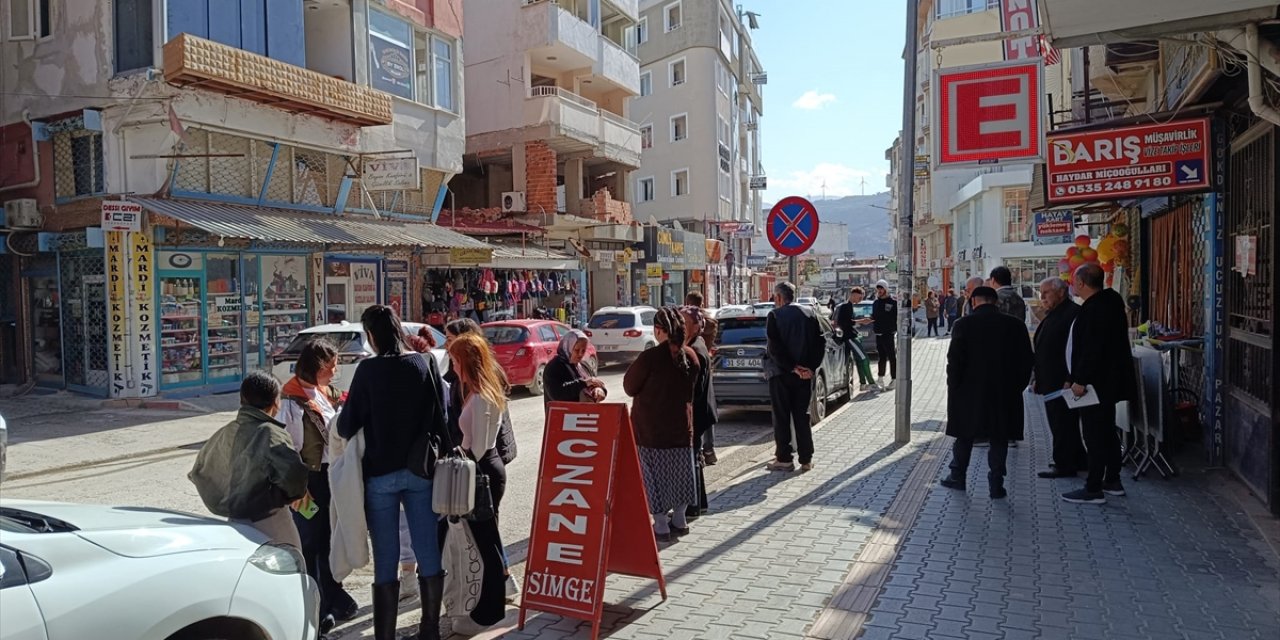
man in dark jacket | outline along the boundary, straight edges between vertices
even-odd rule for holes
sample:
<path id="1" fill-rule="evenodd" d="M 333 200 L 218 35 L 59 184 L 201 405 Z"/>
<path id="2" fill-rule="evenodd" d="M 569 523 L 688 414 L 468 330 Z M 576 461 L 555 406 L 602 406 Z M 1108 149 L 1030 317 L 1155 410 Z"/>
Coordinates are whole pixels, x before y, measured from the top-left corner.
<path id="1" fill-rule="evenodd" d="M 853 287 L 850 291 L 848 301 L 838 306 L 835 313 L 835 322 L 840 331 L 847 358 L 854 363 L 859 376 L 860 390 L 865 391 L 872 387 L 876 384 L 870 368 L 870 360 L 866 353 L 857 327 L 872 322 L 870 318 L 855 319 L 855 307 L 861 303 L 865 294 L 861 287 Z"/>
<path id="2" fill-rule="evenodd" d="M 1066 344 L 1080 307 L 1070 298 L 1067 283 L 1059 277 L 1045 279 L 1040 285 L 1040 297 L 1046 315 L 1037 328 L 1034 337 L 1035 358 L 1034 393 L 1041 395 L 1062 391 L 1067 378 Z M 1074 477 L 1086 467 L 1086 456 L 1080 432 L 1078 412 L 1068 407 L 1064 400 L 1059 397 L 1046 402 L 1045 407 L 1053 442 L 1052 459 L 1054 469 L 1037 474 L 1042 478 Z"/>
<path id="3" fill-rule="evenodd" d="M 1125 492 L 1120 479 L 1123 458 L 1116 423 L 1116 403 L 1133 398 L 1136 386 L 1136 376 L 1130 343 L 1125 301 L 1116 291 L 1104 288 L 1104 272 L 1097 264 L 1086 264 L 1076 270 L 1074 276 L 1075 291 L 1084 300 L 1071 330 L 1066 349 L 1068 368 L 1065 392 L 1081 398 L 1091 386 L 1096 393 L 1099 403 L 1079 409 L 1084 439 L 1088 452 L 1088 474 L 1084 489 L 1063 494 L 1063 499 L 1072 503 L 1102 504 L 1106 502 L 1106 495 L 1123 496 Z"/>
<path id="4" fill-rule="evenodd" d="M 892 389 L 896 382 L 896 335 L 898 319 L 898 302 L 889 295 L 889 283 L 881 278 L 875 285 L 876 298 L 873 303 L 871 315 L 873 333 L 875 337 L 878 360 L 878 386 L 885 390 Z M 884 382 L 886 366 L 889 370 L 891 379 L 887 387 Z"/>
<path id="5" fill-rule="evenodd" d="M 825 355 L 825 341 L 820 324 L 811 306 L 795 304 L 795 286 L 788 282 L 782 282 L 775 287 L 774 299 L 775 309 L 769 313 L 766 322 L 767 347 L 764 359 L 764 367 L 769 383 L 776 450 L 775 459 L 768 466 L 769 470 L 794 471 L 791 431 L 794 422 L 797 451 L 802 470 L 811 470 L 814 450 L 809 413 L 813 390 L 813 378 Z"/>
<path id="6" fill-rule="evenodd" d="M 1023 416 L 1022 393 L 1029 381 L 1033 365 L 1031 345 L 1023 323 L 997 311 L 997 292 L 989 287 L 977 287 L 973 293 L 973 311 L 955 324 L 948 352 L 947 377 L 948 390 L 946 434 L 955 438 L 950 475 L 940 482 L 944 487 L 965 490 L 967 472 L 975 438 L 989 438 L 989 494 L 994 500 L 1007 496 L 1003 483 L 1006 470 L 1008 442 L 1023 439 Z"/>
<path id="7" fill-rule="evenodd" d="M 1012 286 L 1012 273 L 1006 266 L 997 266 L 990 273 L 989 285 L 997 290 L 998 299 L 997 306 L 1001 312 L 1026 322 L 1026 304 L 1018 290 Z"/>
<path id="8" fill-rule="evenodd" d="M 308 479 L 308 471 L 283 424 L 270 417 L 278 413 L 280 401 L 280 385 L 269 373 L 255 370 L 246 376 L 240 387 L 241 408 L 234 421 L 219 429 L 202 447 L 188 477 L 194 483 L 203 502 L 212 513 L 253 526 L 274 542 L 289 544 L 301 550 L 300 537 L 287 505 L 305 495 Z"/>

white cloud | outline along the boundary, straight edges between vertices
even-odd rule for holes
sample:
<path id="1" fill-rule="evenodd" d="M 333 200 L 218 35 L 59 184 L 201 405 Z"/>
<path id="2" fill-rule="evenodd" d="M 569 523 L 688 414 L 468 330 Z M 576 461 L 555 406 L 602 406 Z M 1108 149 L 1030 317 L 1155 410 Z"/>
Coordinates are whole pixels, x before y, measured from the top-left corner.
<path id="1" fill-rule="evenodd" d="M 797 195 L 819 198 L 824 195 L 829 198 L 863 194 L 865 181 L 865 194 L 873 194 L 886 190 L 885 181 L 887 169 L 862 169 L 836 163 L 821 163 L 808 170 L 794 170 L 782 176 L 770 175 L 768 181 L 768 196 L 771 202 L 789 195 Z"/>
<path id="2" fill-rule="evenodd" d="M 836 101 L 836 97 L 830 93 L 819 93 L 815 90 L 811 90 L 806 92 L 795 101 L 792 106 L 799 109 L 808 110 L 816 110 L 821 109 L 828 104 Z"/>

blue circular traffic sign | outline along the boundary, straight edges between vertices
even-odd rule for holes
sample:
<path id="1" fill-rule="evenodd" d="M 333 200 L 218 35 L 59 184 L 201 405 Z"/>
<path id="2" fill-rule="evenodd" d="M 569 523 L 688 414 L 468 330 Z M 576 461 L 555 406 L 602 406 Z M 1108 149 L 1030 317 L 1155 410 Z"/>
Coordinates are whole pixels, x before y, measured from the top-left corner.
<path id="1" fill-rule="evenodd" d="M 797 196 L 785 197 L 772 207 L 766 221 L 766 235 L 771 245 L 779 254 L 790 257 L 799 255 L 809 250 L 816 241 L 819 229 L 819 221 L 816 209 L 807 199 Z"/>

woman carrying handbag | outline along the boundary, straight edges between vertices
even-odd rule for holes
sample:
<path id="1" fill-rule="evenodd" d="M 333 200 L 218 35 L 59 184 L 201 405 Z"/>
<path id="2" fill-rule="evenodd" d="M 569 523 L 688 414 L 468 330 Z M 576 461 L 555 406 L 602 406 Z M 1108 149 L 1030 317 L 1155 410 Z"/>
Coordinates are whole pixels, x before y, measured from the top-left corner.
<path id="1" fill-rule="evenodd" d="M 507 571 L 503 545 L 498 526 L 499 509 L 506 485 L 506 469 L 497 447 L 497 440 L 507 402 L 504 382 L 489 345 L 479 333 L 467 332 L 455 337 L 448 346 L 449 354 L 461 393 L 461 406 L 458 417 L 462 453 L 476 461 L 477 488 L 474 500 L 475 509 L 465 521 L 483 563 L 483 572 L 479 597 L 466 616 L 456 616 L 451 612 L 453 633 L 475 635 L 500 622 L 505 617 Z M 441 521 L 441 529 L 446 530 L 446 535 L 453 535 L 455 529 L 449 527 L 447 521 Z"/>
<path id="2" fill-rule="evenodd" d="M 399 600 L 399 513 L 403 506 L 416 559 L 423 614 L 416 640 L 438 640 L 443 581 L 436 525 L 438 517 L 431 509 L 432 485 L 436 452 L 445 435 L 444 394 L 435 358 L 419 356 L 405 342 L 405 333 L 393 310 L 378 304 L 365 309 L 360 321 L 376 356 L 360 362 L 351 382 L 347 403 L 338 420 L 338 434 L 347 439 L 364 432 L 365 449 L 362 461 L 365 495 L 365 509 L 374 562 L 373 605 L 374 639 L 395 640 Z"/>

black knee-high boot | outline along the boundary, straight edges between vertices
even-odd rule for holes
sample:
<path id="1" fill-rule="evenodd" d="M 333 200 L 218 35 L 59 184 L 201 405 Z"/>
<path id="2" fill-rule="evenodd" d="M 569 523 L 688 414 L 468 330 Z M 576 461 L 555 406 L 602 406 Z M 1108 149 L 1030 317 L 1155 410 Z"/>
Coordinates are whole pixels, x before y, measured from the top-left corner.
<path id="1" fill-rule="evenodd" d="M 444 575 L 438 575 L 430 577 L 423 577 L 419 576 L 418 581 L 421 598 L 422 613 L 417 640 L 440 640 L 440 617 L 442 605 Z"/>
<path id="2" fill-rule="evenodd" d="M 375 640 L 396 640 L 396 634 L 399 600 L 399 583 L 397 579 L 385 584 L 374 584 L 372 588 L 373 594 L 373 623 Z"/>

